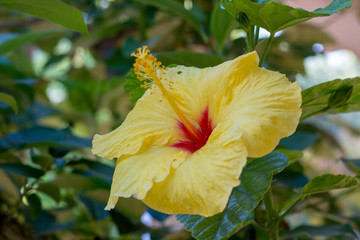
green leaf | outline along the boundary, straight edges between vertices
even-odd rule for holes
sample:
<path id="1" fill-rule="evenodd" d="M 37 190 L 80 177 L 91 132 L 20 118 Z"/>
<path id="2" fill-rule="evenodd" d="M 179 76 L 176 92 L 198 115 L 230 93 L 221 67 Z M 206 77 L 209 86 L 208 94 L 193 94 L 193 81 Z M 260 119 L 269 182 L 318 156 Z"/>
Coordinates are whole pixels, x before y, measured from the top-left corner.
<path id="1" fill-rule="evenodd" d="M 59 174 L 56 180 L 55 180 L 50 183 L 54 184 L 60 188 L 70 188 L 74 189 L 78 191 L 90 190 L 99 189 L 110 189 L 110 184 L 107 182 L 96 177 L 88 177 L 77 174 L 69 174 L 63 173 L 65 174 Z"/>
<path id="2" fill-rule="evenodd" d="M 184 7 L 180 2 L 173 0 L 136 0 L 137 2 L 144 3 L 151 5 L 160 9 L 164 11 L 169 12 L 178 16 L 184 19 L 189 22 L 198 33 L 199 33 L 205 43 L 208 41 L 208 38 L 203 30 L 203 27 L 201 22 L 199 18 L 193 13 L 184 8 Z"/>
<path id="3" fill-rule="evenodd" d="M 358 111 L 360 110 L 360 77 L 342 79 L 338 79 L 320 84 L 307 89 L 302 92 L 303 103 L 302 104 L 302 112 L 301 121 L 309 117 L 319 113 L 338 113 Z"/>
<path id="4" fill-rule="evenodd" d="M 238 14 L 242 12 L 246 14 L 250 20 L 251 23 L 267 30 L 271 33 L 275 33 L 276 32 L 308 20 L 315 17 L 328 16 L 337 12 L 343 9 L 351 7 L 351 0 L 334 0 L 331 4 L 324 8 L 319 8 L 312 12 L 297 8 L 293 8 L 289 6 L 271 1 L 268 1 L 260 3 L 256 3 L 249 0 L 222 0 L 221 3 L 235 19 Z"/>
<path id="5" fill-rule="evenodd" d="M 234 24 L 235 22 L 233 18 L 223 9 L 220 7 L 220 3 L 218 3 L 214 8 L 211 15 L 210 24 L 211 35 L 213 36 L 216 41 L 217 45 L 220 50 L 220 52 L 223 48 L 225 41 L 229 34 L 230 30 Z"/>
<path id="6" fill-rule="evenodd" d="M 60 190 L 57 185 L 50 183 L 40 183 L 38 188 L 37 189 L 37 190 L 42 192 L 46 194 L 52 198 L 57 202 L 59 202 L 61 199 Z"/>
<path id="7" fill-rule="evenodd" d="M 0 4 L 2 4 L 7 8 L 11 10 L 15 10 L 24 12 L 40 18 L 44 18 L 57 24 L 61 25 L 65 27 L 81 33 L 86 36 L 88 35 L 88 31 L 82 13 L 78 10 L 68 5 L 61 1 L 57 0 L 0 0 Z"/>
<path id="8" fill-rule="evenodd" d="M 346 236 L 350 237 L 346 239 L 358 239 L 357 237 L 356 230 L 355 230 L 348 224 L 345 224 L 341 225 L 333 225 L 313 226 L 309 226 L 303 225 L 296 228 L 289 233 L 281 237 L 288 238 L 293 238 L 303 234 L 304 233 L 312 237 L 321 236 L 329 237 L 340 236 Z"/>
<path id="9" fill-rule="evenodd" d="M 72 149 L 76 148 L 87 147 L 91 146 L 91 139 L 81 138 L 73 135 L 69 129 L 63 129 L 59 130 L 51 128 L 39 126 L 35 126 L 31 128 L 24 129 L 14 133 L 10 133 L 5 135 L 4 139 L 7 144 L 10 148 L 14 148 L 21 149 L 27 147 L 41 146 L 42 147 L 68 147 Z"/>
<path id="10" fill-rule="evenodd" d="M 136 74 L 134 73 L 134 69 L 131 69 L 128 73 L 125 78 L 126 82 L 125 81 L 124 87 L 125 91 L 129 93 L 130 95 L 130 99 L 132 102 L 136 102 L 138 99 L 142 97 L 146 90 L 146 89 L 141 87 L 141 86 L 143 83 L 138 79 Z"/>
<path id="11" fill-rule="evenodd" d="M 347 168 L 357 174 L 360 174 L 360 159 L 349 159 L 341 158 L 342 162 L 346 165 Z"/>
<path id="12" fill-rule="evenodd" d="M 302 192 L 304 196 L 312 194 L 319 193 L 332 190 L 337 189 L 352 187 L 358 185 L 359 182 L 357 178 L 349 176 L 344 175 L 340 175 L 324 174 L 326 175 L 319 176 L 312 179 L 310 181 L 308 184 L 306 184 L 302 190 Z"/>
<path id="13" fill-rule="evenodd" d="M 41 38 L 52 35 L 60 33 L 62 33 L 58 31 L 48 31 L 44 32 L 35 32 L 22 34 L 5 42 L 0 45 L 0 55 L 2 55 L 13 50 L 14 49 L 18 48 L 34 41 Z"/>
<path id="14" fill-rule="evenodd" d="M 223 62 L 222 58 L 218 56 L 207 54 L 199 53 L 188 51 L 178 51 L 176 52 L 161 52 L 157 54 L 157 56 L 158 60 L 162 62 L 165 66 L 172 64 L 175 64 L 187 66 L 191 66 L 201 68 L 215 66 Z"/>
<path id="15" fill-rule="evenodd" d="M 52 165 L 54 163 L 53 158 L 50 154 L 40 154 L 32 157 L 32 161 L 40 166 L 44 169 L 49 169 Z"/>
<path id="16" fill-rule="evenodd" d="M 34 219 L 39 217 L 42 211 L 42 206 L 41 202 L 39 198 L 36 194 L 32 194 L 27 196 L 26 197 L 30 210 L 32 219 L 33 218 Z"/>
<path id="17" fill-rule="evenodd" d="M 271 183 L 273 172 L 280 172 L 288 163 L 286 155 L 274 152 L 263 157 L 250 160 L 244 169 L 240 177 L 241 183 L 240 185 L 234 188 L 229 200 L 228 204 L 223 212 L 208 218 L 196 215 L 177 215 L 178 220 L 183 223 L 186 229 L 192 232 L 193 237 L 197 239 L 204 240 L 216 239 L 220 240 L 229 238 L 248 217 L 259 203 L 268 189 Z"/>
<path id="18" fill-rule="evenodd" d="M 17 103 L 14 97 L 8 94 L 2 93 L 0 91 L 0 102 L 2 102 L 6 104 L 11 107 L 16 114 L 18 113 L 18 108 Z"/>
<path id="19" fill-rule="evenodd" d="M 18 163 L 0 163 L 0 168 L 8 172 L 19 175 L 23 176 L 28 177 L 38 178 L 45 174 L 44 173 L 42 170 Z"/>

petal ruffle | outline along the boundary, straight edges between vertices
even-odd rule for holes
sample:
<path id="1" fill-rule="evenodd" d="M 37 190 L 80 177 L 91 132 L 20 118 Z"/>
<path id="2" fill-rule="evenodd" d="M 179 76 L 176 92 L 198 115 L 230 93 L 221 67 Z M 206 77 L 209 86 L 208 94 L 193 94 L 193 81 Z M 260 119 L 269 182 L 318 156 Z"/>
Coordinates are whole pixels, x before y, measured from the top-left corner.
<path id="1" fill-rule="evenodd" d="M 118 159 L 113 177 L 110 196 L 108 203 L 105 209 L 108 210 L 114 207 L 119 197 L 130 197 L 135 194 L 138 199 L 143 199 L 152 187 L 154 182 L 159 182 L 164 180 L 169 174 L 171 167 L 178 167 L 184 160 L 187 155 L 187 153 L 171 147 L 151 147 L 143 152 L 142 150 L 135 155 L 129 156 L 125 155 Z"/>
<path id="2" fill-rule="evenodd" d="M 158 89 L 149 89 L 142 98 L 139 99 L 134 108 L 127 116 L 124 122 L 118 128 L 111 132 L 104 135 L 94 135 L 92 152 L 97 155 L 111 159 L 114 158 L 119 158 L 123 155 L 129 155 L 136 154 L 140 149 L 142 145 L 161 146 L 168 145 L 169 142 L 175 141 L 178 137 L 177 120 L 177 116 L 168 103 L 158 91 Z"/>
<path id="3" fill-rule="evenodd" d="M 194 153 L 189 155 L 183 163 L 176 169 L 172 169 L 167 178 L 163 181 L 155 183 L 153 187 L 148 192 L 146 196 L 143 200 L 145 204 L 154 209 L 163 212 L 173 214 L 198 214 L 204 216 L 211 216 L 224 210 L 226 206 L 233 187 L 240 184 L 239 177 L 242 170 L 246 163 L 246 150 L 240 139 L 239 135 L 233 133 L 237 132 L 234 125 L 230 127 L 225 127 L 222 125 L 217 125 L 205 146 Z"/>
<path id="4" fill-rule="evenodd" d="M 298 83 L 293 83 L 288 80 L 284 74 L 267 70 L 263 68 L 258 68 L 250 73 L 234 90 L 234 97 L 231 103 L 224 110 L 223 121 L 230 121 L 240 125 L 239 129 L 242 135 L 249 157 L 260 157 L 269 153 L 275 148 L 281 138 L 286 137 L 294 133 L 298 124 L 301 113 L 301 89 Z"/>

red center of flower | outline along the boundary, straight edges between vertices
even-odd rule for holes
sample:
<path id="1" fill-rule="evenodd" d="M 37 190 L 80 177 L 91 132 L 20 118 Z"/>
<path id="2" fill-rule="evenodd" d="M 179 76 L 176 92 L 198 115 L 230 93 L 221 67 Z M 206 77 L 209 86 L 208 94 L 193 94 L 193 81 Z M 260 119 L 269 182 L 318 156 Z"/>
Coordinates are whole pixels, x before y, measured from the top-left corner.
<path id="1" fill-rule="evenodd" d="M 211 118 L 210 120 L 209 115 L 208 108 L 206 108 L 202 114 L 198 122 L 200 129 L 197 128 L 198 134 L 194 134 L 190 131 L 186 127 L 181 121 L 177 122 L 183 134 L 186 138 L 172 145 L 171 146 L 192 152 L 196 151 L 205 145 L 207 141 L 213 130 Z"/>

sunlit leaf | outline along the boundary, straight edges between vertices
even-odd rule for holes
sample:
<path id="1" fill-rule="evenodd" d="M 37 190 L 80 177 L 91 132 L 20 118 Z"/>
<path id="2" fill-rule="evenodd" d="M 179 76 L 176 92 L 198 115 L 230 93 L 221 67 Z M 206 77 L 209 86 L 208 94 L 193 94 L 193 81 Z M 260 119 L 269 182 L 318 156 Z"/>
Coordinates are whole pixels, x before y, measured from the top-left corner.
<path id="1" fill-rule="evenodd" d="M 360 77 L 342 79 L 338 79 L 320 84 L 307 89 L 302 92 L 303 103 L 302 104 L 302 111 L 301 121 L 313 115 L 321 113 L 338 113 L 358 111 L 360 110 Z"/>
<path id="2" fill-rule="evenodd" d="M 36 40 L 44 37 L 53 35 L 59 33 L 59 31 L 49 31 L 45 32 L 37 32 L 25 33 L 20 35 L 5 42 L 0 45 L 0 55 L 2 55 L 13 50 L 14 49 L 23 46 Z"/>
<path id="3" fill-rule="evenodd" d="M 273 152 L 263 157 L 251 160 L 246 166 L 243 171 L 240 178 L 241 182 L 239 186 L 234 188 L 227 206 L 223 212 L 211 217 L 204 217 L 196 215 L 177 215 L 178 220 L 183 223 L 186 229 L 192 232 L 192 235 L 197 239 L 205 240 L 216 239 L 220 240 L 229 238 L 239 227 L 259 203 L 268 189 L 271 183 L 273 172 L 280 172 L 288 163 L 286 155 L 284 154 Z"/>
<path id="4" fill-rule="evenodd" d="M 271 1 L 269 1 L 258 3 L 248 0 L 222 0 L 221 3 L 235 19 L 239 13 L 245 13 L 250 20 L 251 23 L 268 30 L 269 32 L 273 33 L 303 22 L 315 17 L 328 16 L 337 12 L 343 9 L 351 7 L 351 0 L 334 0 L 331 4 L 324 8 L 320 8 L 313 11 L 308 11 L 298 8 L 293 8 L 289 6 Z"/>
<path id="5" fill-rule="evenodd" d="M 326 175 L 319 176 L 312 179 L 310 181 L 308 184 L 306 184 L 302 190 L 303 195 L 308 195 L 323 192 L 332 190 L 337 189 L 352 187 L 358 185 L 359 183 L 358 179 L 354 177 L 344 175 L 340 175 L 324 174 Z"/>
<path id="6" fill-rule="evenodd" d="M 3 4 L 6 8 L 23 12 L 27 13 L 40 18 L 44 18 L 70 29 L 80 32 L 84 35 L 88 36 L 88 31 L 81 12 L 78 10 L 68 5 L 61 1 L 57 0 L 0 0 L 0 4 Z"/>
<path id="7" fill-rule="evenodd" d="M 136 1 L 154 6 L 164 11 L 169 12 L 178 16 L 189 22 L 193 27 L 200 35 L 205 42 L 207 41 L 207 37 L 203 30 L 203 27 L 201 22 L 197 16 L 193 13 L 184 8 L 182 4 L 175 0 L 136 0 Z"/>
<path id="8" fill-rule="evenodd" d="M 0 102 L 2 102 L 6 104 L 12 108 L 15 113 L 19 112 L 18 111 L 18 108 L 17 103 L 14 97 L 8 94 L 4 93 L 1 93 L 0 91 Z"/>

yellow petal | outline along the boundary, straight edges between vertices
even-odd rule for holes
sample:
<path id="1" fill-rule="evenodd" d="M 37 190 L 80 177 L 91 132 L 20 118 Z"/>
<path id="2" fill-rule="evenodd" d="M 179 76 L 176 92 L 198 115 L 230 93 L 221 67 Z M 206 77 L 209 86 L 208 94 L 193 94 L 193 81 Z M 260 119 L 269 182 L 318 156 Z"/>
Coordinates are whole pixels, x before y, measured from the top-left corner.
<path id="1" fill-rule="evenodd" d="M 240 139 L 239 135 L 235 133 L 238 126 L 234 125 L 226 127 L 220 124 L 215 128 L 206 145 L 194 153 L 189 155 L 181 165 L 176 169 L 172 169 L 167 178 L 163 181 L 155 183 L 153 187 L 148 192 L 143 201 L 150 207 L 161 212 L 172 214 L 198 214 L 204 216 L 211 216 L 224 210 L 227 204 L 228 200 L 233 188 L 240 184 L 239 177 L 241 172 L 246 163 L 246 150 Z"/>
<path id="2" fill-rule="evenodd" d="M 168 145 L 169 142 L 174 142 L 178 137 L 177 116 L 168 103 L 156 89 L 149 89 L 142 98 L 139 99 L 134 108 L 127 116 L 124 122 L 116 130 L 104 135 L 95 135 L 93 142 L 92 152 L 97 155 L 109 158 L 118 158 L 124 155 L 131 155 L 137 153 L 143 144 L 145 145 L 151 143 L 152 146 L 161 146 Z"/>
<path id="3" fill-rule="evenodd" d="M 231 121 L 240 125 L 240 129 L 249 157 L 260 157 L 272 151 L 276 146 L 281 138 L 289 136 L 295 131 L 298 124 L 301 113 L 301 89 L 298 83 L 292 83 L 287 79 L 285 75 L 262 68 L 258 68 L 250 73 L 234 90 L 234 97 L 230 104 L 225 108 L 222 116 L 224 121 Z"/>
<path id="4" fill-rule="evenodd" d="M 191 119 L 198 119 L 200 115 L 205 108 L 208 107 L 210 116 L 214 124 L 218 123 L 221 116 L 224 105 L 228 105 L 232 98 L 232 89 L 245 79 L 250 72 L 257 68 L 258 58 L 256 51 L 248 54 L 240 56 L 235 59 L 225 62 L 217 66 L 201 69 L 193 67 L 176 66 L 178 67 L 168 69 L 166 77 L 174 83 L 172 90 L 173 95 L 184 111 Z"/>
<path id="5" fill-rule="evenodd" d="M 173 147 L 151 147 L 143 151 L 138 152 L 136 155 L 128 156 L 125 155 L 118 159 L 113 177 L 110 196 L 108 203 L 105 209 L 108 210 L 114 207 L 119 197 L 129 197 L 135 194 L 138 199 L 143 199 L 155 182 L 163 181 L 169 173 L 171 167 L 178 167 L 188 154 Z"/>

